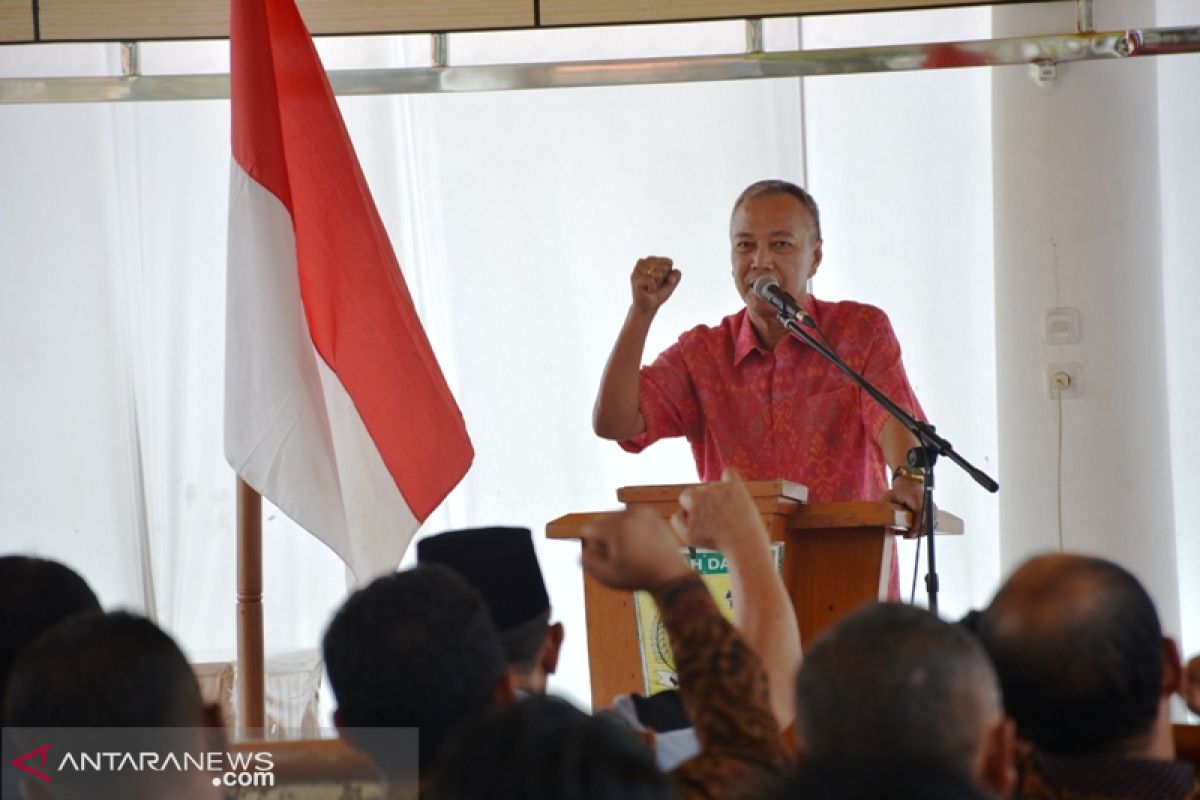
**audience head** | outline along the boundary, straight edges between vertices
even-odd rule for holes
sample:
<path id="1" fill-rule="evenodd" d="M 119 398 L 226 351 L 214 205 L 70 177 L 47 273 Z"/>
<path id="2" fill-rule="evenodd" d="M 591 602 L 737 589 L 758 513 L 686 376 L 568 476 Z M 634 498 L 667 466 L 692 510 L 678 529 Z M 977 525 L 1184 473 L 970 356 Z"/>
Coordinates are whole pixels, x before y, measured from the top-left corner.
<path id="1" fill-rule="evenodd" d="M 870 605 L 850 615 L 819 637 L 807 653 L 797 678 L 797 732 L 811 764 L 854 762 L 869 763 L 900 760 L 971 780 L 986 788 L 1007 793 L 1014 778 L 1011 768 L 1012 731 L 1003 714 L 996 677 L 982 647 L 965 631 L 919 608 L 893 603 Z"/>
<path id="2" fill-rule="evenodd" d="M 7 692 L 8 708 L 7 722 L 13 726 L 182 727 L 203 725 L 210 720 L 200 694 L 199 685 L 186 658 L 170 636 L 149 620 L 124 611 L 80 615 L 61 623 L 28 647 L 15 661 Z"/>
<path id="3" fill-rule="evenodd" d="M 493 798 L 558 798 L 562 800 L 663 800 L 671 796 L 665 777 L 658 770 L 647 746 L 620 724 L 608 718 L 587 715 L 563 699 L 540 695 L 512 705 L 465 729 L 446 748 L 434 781 L 435 800 L 489 800 Z"/>
<path id="4" fill-rule="evenodd" d="M 125 612 L 80 614 L 59 624 L 28 646 L 14 662 L 7 693 L 7 723 L 20 741 L 23 728 L 77 729 L 54 742 L 63 750 L 90 750 L 89 744 L 100 743 L 113 750 L 155 749 L 164 754 L 223 749 L 219 713 L 203 704 L 197 679 L 184 655 L 169 635 L 145 618 Z M 196 770 L 188 772 L 86 773 L 59 772 L 50 786 L 54 798 L 153 797 L 207 798 L 219 796 L 211 782 L 212 776 Z M 155 729 L 144 733 L 118 734 L 110 729 Z M 42 741 L 19 743 L 36 747 Z"/>
<path id="5" fill-rule="evenodd" d="M 1123 568 L 1100 558 L 1058 554 L 1032 558 L 1014 572 L 979 618 L 978 633 L 997 669 L 1008 713 L 1017 724 L 1018 734 L 1045 752 L 1058 754 L 1135 753 L 1147 746 L 1173 687 L 1179 686 L 1179 656 L 1170 640 L 1164 640 L 1154 603 L 1136 578 Z"/>
<path id="6" fill-rule="evenodd" d="M 945 771 L 932 764 L 887 758 L 867 764 L 858 760 L 825 762 L 805 767 L 775 796 L 775 800 L 987 800 L 991 797 L 966 777 Z"/>
<path id="7" fill-rule="evenodd" d="M 517 679 L 518 688 L 530 693 L 544 693 L 548 676 L 556 670 L 563 634 L 562 624 L 550 624 L 550 603 L 530 532 L 528 528 L 489 527 L 451 531 L 423 539 L 416 544 L 419 563 L 440 563 L 456 571 L 482 595 L 498 633 L 507 663 Z"/>
<path id="8" fill-rule="evenodd" d="M 4 711 L 3 698 L 11 667 L 18 652 L 57 623 L 79 613 L 99 611 L 101 607 L 96 596 L 81 576 L 63 564 L 39 558 L 13 555 L 0 557 L 0 719 Z"/>
<path id="9" fill-rule="evenodd" d="M 423 774 L 432 764 L 443 740 L 449 732 L 494 704 L 511 701 L 513 690 L 496 633 L 482 599 L 456 572 L 439 565 L 420 565 L 415 568 L 381 577 L 351 595 L 331 620 L 323 640 L 324 659 L 337 706 L 335 718 L 340 729 L 357 729 L 346 738 L 369 755 L 388 780 L 405 778 L 403 759 L 396 761 L 385 740 L 365 736 L 361 729 L 385 727 L 419 728 L 419 767 Z"/>

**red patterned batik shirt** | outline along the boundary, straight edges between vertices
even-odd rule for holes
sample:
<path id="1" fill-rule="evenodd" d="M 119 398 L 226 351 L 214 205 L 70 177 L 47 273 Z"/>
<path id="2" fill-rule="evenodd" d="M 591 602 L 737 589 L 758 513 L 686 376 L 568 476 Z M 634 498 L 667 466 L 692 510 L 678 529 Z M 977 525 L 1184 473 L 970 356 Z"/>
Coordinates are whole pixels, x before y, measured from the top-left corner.
<path id="1" fill-rule="evenodd" d="M 771 351 L 762 346 L 744 308 L 715 327 L 699 326 L 683 334 L 678 341 L 640 371 L 640 408 L 647 430 L 619 444 L 629 452 L 638 452 L 661 438 L 684 436 L 689 441 L 701 481 L 718 481 L 724 467 L 736 467 L 745 480 L 785 479 L 808 486 L 810 502 L 875 500 L 888 489 L 887 466 L 877 438 L 889 414 L 839 370 L 806 344 L 788 336 Z M 853 302 L 824 302 L 809 296 L 804 307 L 844 361 L 917 418 L 924 416 L 904 371 L 900 348 L 886 314 L 876 307 Z"/>

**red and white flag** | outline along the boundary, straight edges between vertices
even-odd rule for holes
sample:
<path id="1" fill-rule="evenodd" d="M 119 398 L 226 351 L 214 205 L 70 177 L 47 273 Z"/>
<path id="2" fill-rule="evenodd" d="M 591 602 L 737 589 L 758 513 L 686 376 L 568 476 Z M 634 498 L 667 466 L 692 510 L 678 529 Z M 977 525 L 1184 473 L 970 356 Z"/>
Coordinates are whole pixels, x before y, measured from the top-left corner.
<path id="1" fill-rule="evenodd" d="M 395 568 L 417 528 L 465 474 L 474 456 L 464 422 L 429 345 L 310 36 L 292 0 L 233 0 L 231 18 L 232 136 L 226 337 L 225 452 L 228 462 L 247 483 L 335 551 L 361 581 Z"/>

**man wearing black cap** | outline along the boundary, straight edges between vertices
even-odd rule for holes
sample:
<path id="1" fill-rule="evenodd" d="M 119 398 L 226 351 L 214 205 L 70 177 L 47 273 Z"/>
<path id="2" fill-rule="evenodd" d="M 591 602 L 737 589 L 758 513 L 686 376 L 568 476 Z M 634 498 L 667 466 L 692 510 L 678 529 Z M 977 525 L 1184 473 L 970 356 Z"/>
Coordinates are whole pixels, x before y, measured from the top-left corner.
<path id="1" fill-rule="evenodd" d="M 506 659 L 516 681 L 518 691 L 527 694 L 545 694 L 548 677 L 555 672 L 564 635 L 562 623 L 550 623 L 550 602 L 528 528 L 486 527 L 451 531 L 426 538 L 418 542 L 417 555 L 419 563 L 439 563 L 454 569 L 483 596 L 499 635 Z"/>

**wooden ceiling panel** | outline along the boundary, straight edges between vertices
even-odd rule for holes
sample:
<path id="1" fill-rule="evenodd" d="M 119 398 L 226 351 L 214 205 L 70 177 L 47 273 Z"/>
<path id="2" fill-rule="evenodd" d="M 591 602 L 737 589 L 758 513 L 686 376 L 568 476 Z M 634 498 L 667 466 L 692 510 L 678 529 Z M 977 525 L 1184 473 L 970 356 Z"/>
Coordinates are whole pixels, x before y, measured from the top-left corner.
<path id="1" fill-rule="evenodd" d="M 39 0 L 40 41 L 138 41 L 164 39 L 218 38 L 228 37 L 229 0 Z M 300 10 L 313 35 L 416 32 L 534 27 L 534 0 L 297 0 Z M 0 0 L 1 9 L 15 0 Z"/>
<path id="2" fill-rule="evenodd" d="M 30 42 L 34 41 L 34 16 L 32 4 L 32 0 L 0 0 L 0 43 L 9 43 Z"/>
<path id="3" fill-rule="evenodd" d="M 984 0 L 661 0 L 651 3 L 638 0 L 540 0 L 541 24 L 548 26 L 557 26 L 698 20 L 826 13 L 839 13 L 916 8 L 979 5 Z"/>

